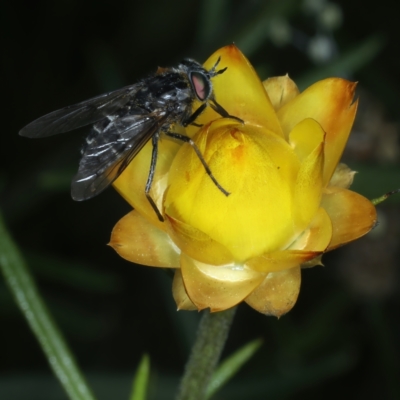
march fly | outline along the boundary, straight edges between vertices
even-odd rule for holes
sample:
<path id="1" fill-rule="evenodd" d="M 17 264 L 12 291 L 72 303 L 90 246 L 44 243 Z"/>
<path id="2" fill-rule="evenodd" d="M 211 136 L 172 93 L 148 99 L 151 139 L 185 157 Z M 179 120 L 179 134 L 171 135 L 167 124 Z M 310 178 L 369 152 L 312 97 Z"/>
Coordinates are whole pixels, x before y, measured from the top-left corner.
<path id="1" fill-rule="evenodd" d="M 79 201 L 94 197 L 116 180 L 151 137 L 153 147 L 150 168 L 145 190 L 146 196 L 160 221 L 164 221 L 162 215 L 149 193 L 154 176 L 158 151 L 158 142 L 161 134 L 190 144 L 196 153 L 210 178 L 222 193 L 230 195 L 217 181 L 194 142 L 186 135 L 171 132 L 171 125 L 179 124 L 185 127 L 191 124 L 197 125 L 194 120 L 209 106 L 223 117 L 239 119 L 231 115 L 216 101 L 211 79 L 225 72 L 227 68 L 217 70 L 220 58 L 208 72 L 200 63 L 190 59 L 185 59 L 175 68 L 164 68 L 137 83 L 52 112 L 30 123 L 20 131 L 20 135 L 31 138 L 40 138 L 62 133 L 88 125 L 94 124 L 83 146 L 78 171 L 72 181 L 71 194 L 73 199 Z M 192 106 L 196 99 L 202 104 L 192 113 Z"/>

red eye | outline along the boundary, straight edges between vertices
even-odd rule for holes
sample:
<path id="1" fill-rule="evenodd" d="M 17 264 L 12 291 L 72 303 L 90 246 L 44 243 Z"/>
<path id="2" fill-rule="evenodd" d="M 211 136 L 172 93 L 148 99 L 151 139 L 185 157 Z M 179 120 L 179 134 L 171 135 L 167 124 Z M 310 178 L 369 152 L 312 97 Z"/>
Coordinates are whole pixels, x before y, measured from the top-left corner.
<path id="1" fill-rule="evenodd" d="M 204 100 L 208 97 L 209 93 L 209 87 L 205 78 L 202 74 L 194 73 L 191 74 L 191 79 L 193 87 L 195 91 L 196 96 L 200 99 L 198 100 Z"/>

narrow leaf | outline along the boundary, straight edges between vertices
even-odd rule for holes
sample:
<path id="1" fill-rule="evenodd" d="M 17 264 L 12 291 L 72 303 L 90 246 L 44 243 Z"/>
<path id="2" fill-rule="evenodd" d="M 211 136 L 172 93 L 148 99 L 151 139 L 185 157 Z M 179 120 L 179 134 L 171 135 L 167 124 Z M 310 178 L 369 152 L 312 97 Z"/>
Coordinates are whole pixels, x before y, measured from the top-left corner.
<path id="1" fill-rule="evenodd" d="M 229 357 L 222 362 L 218 367 L 213 375 L 207 390 L 207 399 L 209 399 L 233 377 L 238 371 L 255 353 L 261 346 L 263 342 L 261 339 L 257 339 L 250 342 L 242 347 Z"/>
<path id="2" fill-rule="evenodd" d="M 132 393 L 129 400 L 146 400 L 148 385 L 150 370 L 150 360 L 148 355 L 144 354 L 142 358 L 135 374 L 133 384 Z"/>
<path id="3" fill-rule="evenodd" d="M 2 271 L 6 282 L 17 304 L 41 346 L 53 371 L 56 376 L 71 400 L 93 400 L 95 399 L 76 363 L 61 333 L 58 329 L 40 295 L 33 279 L 16 245 L 8 233 L 3 223 L 2 217 L 0 214 L 0 268 Z"/>

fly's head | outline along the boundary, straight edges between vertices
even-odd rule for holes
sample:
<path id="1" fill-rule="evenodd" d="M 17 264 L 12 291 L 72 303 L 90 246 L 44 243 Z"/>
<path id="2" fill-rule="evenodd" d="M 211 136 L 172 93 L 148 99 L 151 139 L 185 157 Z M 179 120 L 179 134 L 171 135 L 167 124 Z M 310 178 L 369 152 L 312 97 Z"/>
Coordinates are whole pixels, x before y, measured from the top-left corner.
<path id="1" fill-rule="evenodd" d="M 187 75 L 192 89 L 194 94 L 198 100 L 204 103 L 208 100 L 213 98 L 213 89 L 211 79 L 212 78 L 224 72 L 226 68 L 217 71 L 216 69 L 219 63 L 220 57 L 216 63 L 211 70 L 207 71 L 203 66 L 194 60 L 190 59 L 185 59 L 180 63 L 179 68 L 184 71 Z"/>

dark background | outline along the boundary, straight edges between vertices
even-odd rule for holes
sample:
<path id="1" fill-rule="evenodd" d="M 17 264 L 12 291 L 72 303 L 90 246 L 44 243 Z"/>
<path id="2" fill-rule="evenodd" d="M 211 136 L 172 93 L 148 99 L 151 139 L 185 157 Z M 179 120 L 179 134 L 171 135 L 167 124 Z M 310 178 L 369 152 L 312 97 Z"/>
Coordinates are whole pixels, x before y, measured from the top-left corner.
<path id="1" fill-rule="evenodd" d="M 251 1 L 118 1 L 112 2 L 63 0 L 58 2 L 42 1 L 4 2 L 1 15 L 2 61 L 2 140 L 0 146 L 0 207 L 9 229 L 24 255 L 44 297 L 99 399 L 127 399 L 134 371 L 143 353 L 150 353 L 152 368 L 151 399 L 168 399 L 172 397 L 193 340 L 199 316 L 196 312 L 177 312 L 171 294 L 171 278 L 161 270 L 133 265 L 121 259 L 107 245 L 112 227 L 129 210 L 129 206 L 111 189 L 88 202 L 76 203 L 70 199 L 69 184 L 79 162 L 79 149 L 88 129 L 37 141 L 19 137 L 18 130 L 34 119 L 53 110 L 132 83 L 156 70 L 157 66 L 172 66 L 185 56 L 203 61 L 221 46 L 235 42 L 257 69 L 262 78 L 289 73 L 303 88 L 324 76 L 341 76 L 359 82 L 360 108 L 353 134 L 345 154 L 345 161 L 358 172 L 354 189 L 371 198 L 400 186 L 398 133 L 400 80 L 399 33 L 397 2 L 391 1 Z M 325 256 L 324 266 L 303 271 L 303 281 L 299 301 L 290 313 L 279 320 L 259 314 L 244 304 L 239 307 L 226 349 L 227 355 L 253 338 L 264 338 L 264 346 L 216 398 L 243 399 L 334 399 L 346 392 L 347 397 L 393 399 L 400 398 L 399 341 L 400 334 L 398 269 L 400 221 L 399 199 L 394 198 L 379 207 L 380 225 L 371 234 L 355 243 Z M 66 399 L 36 341 L 2 280 L 0 280 L 0 398 L 5 400 Z M 322 52 L 311 53 L 310 49 L 320 39 Z"/>

